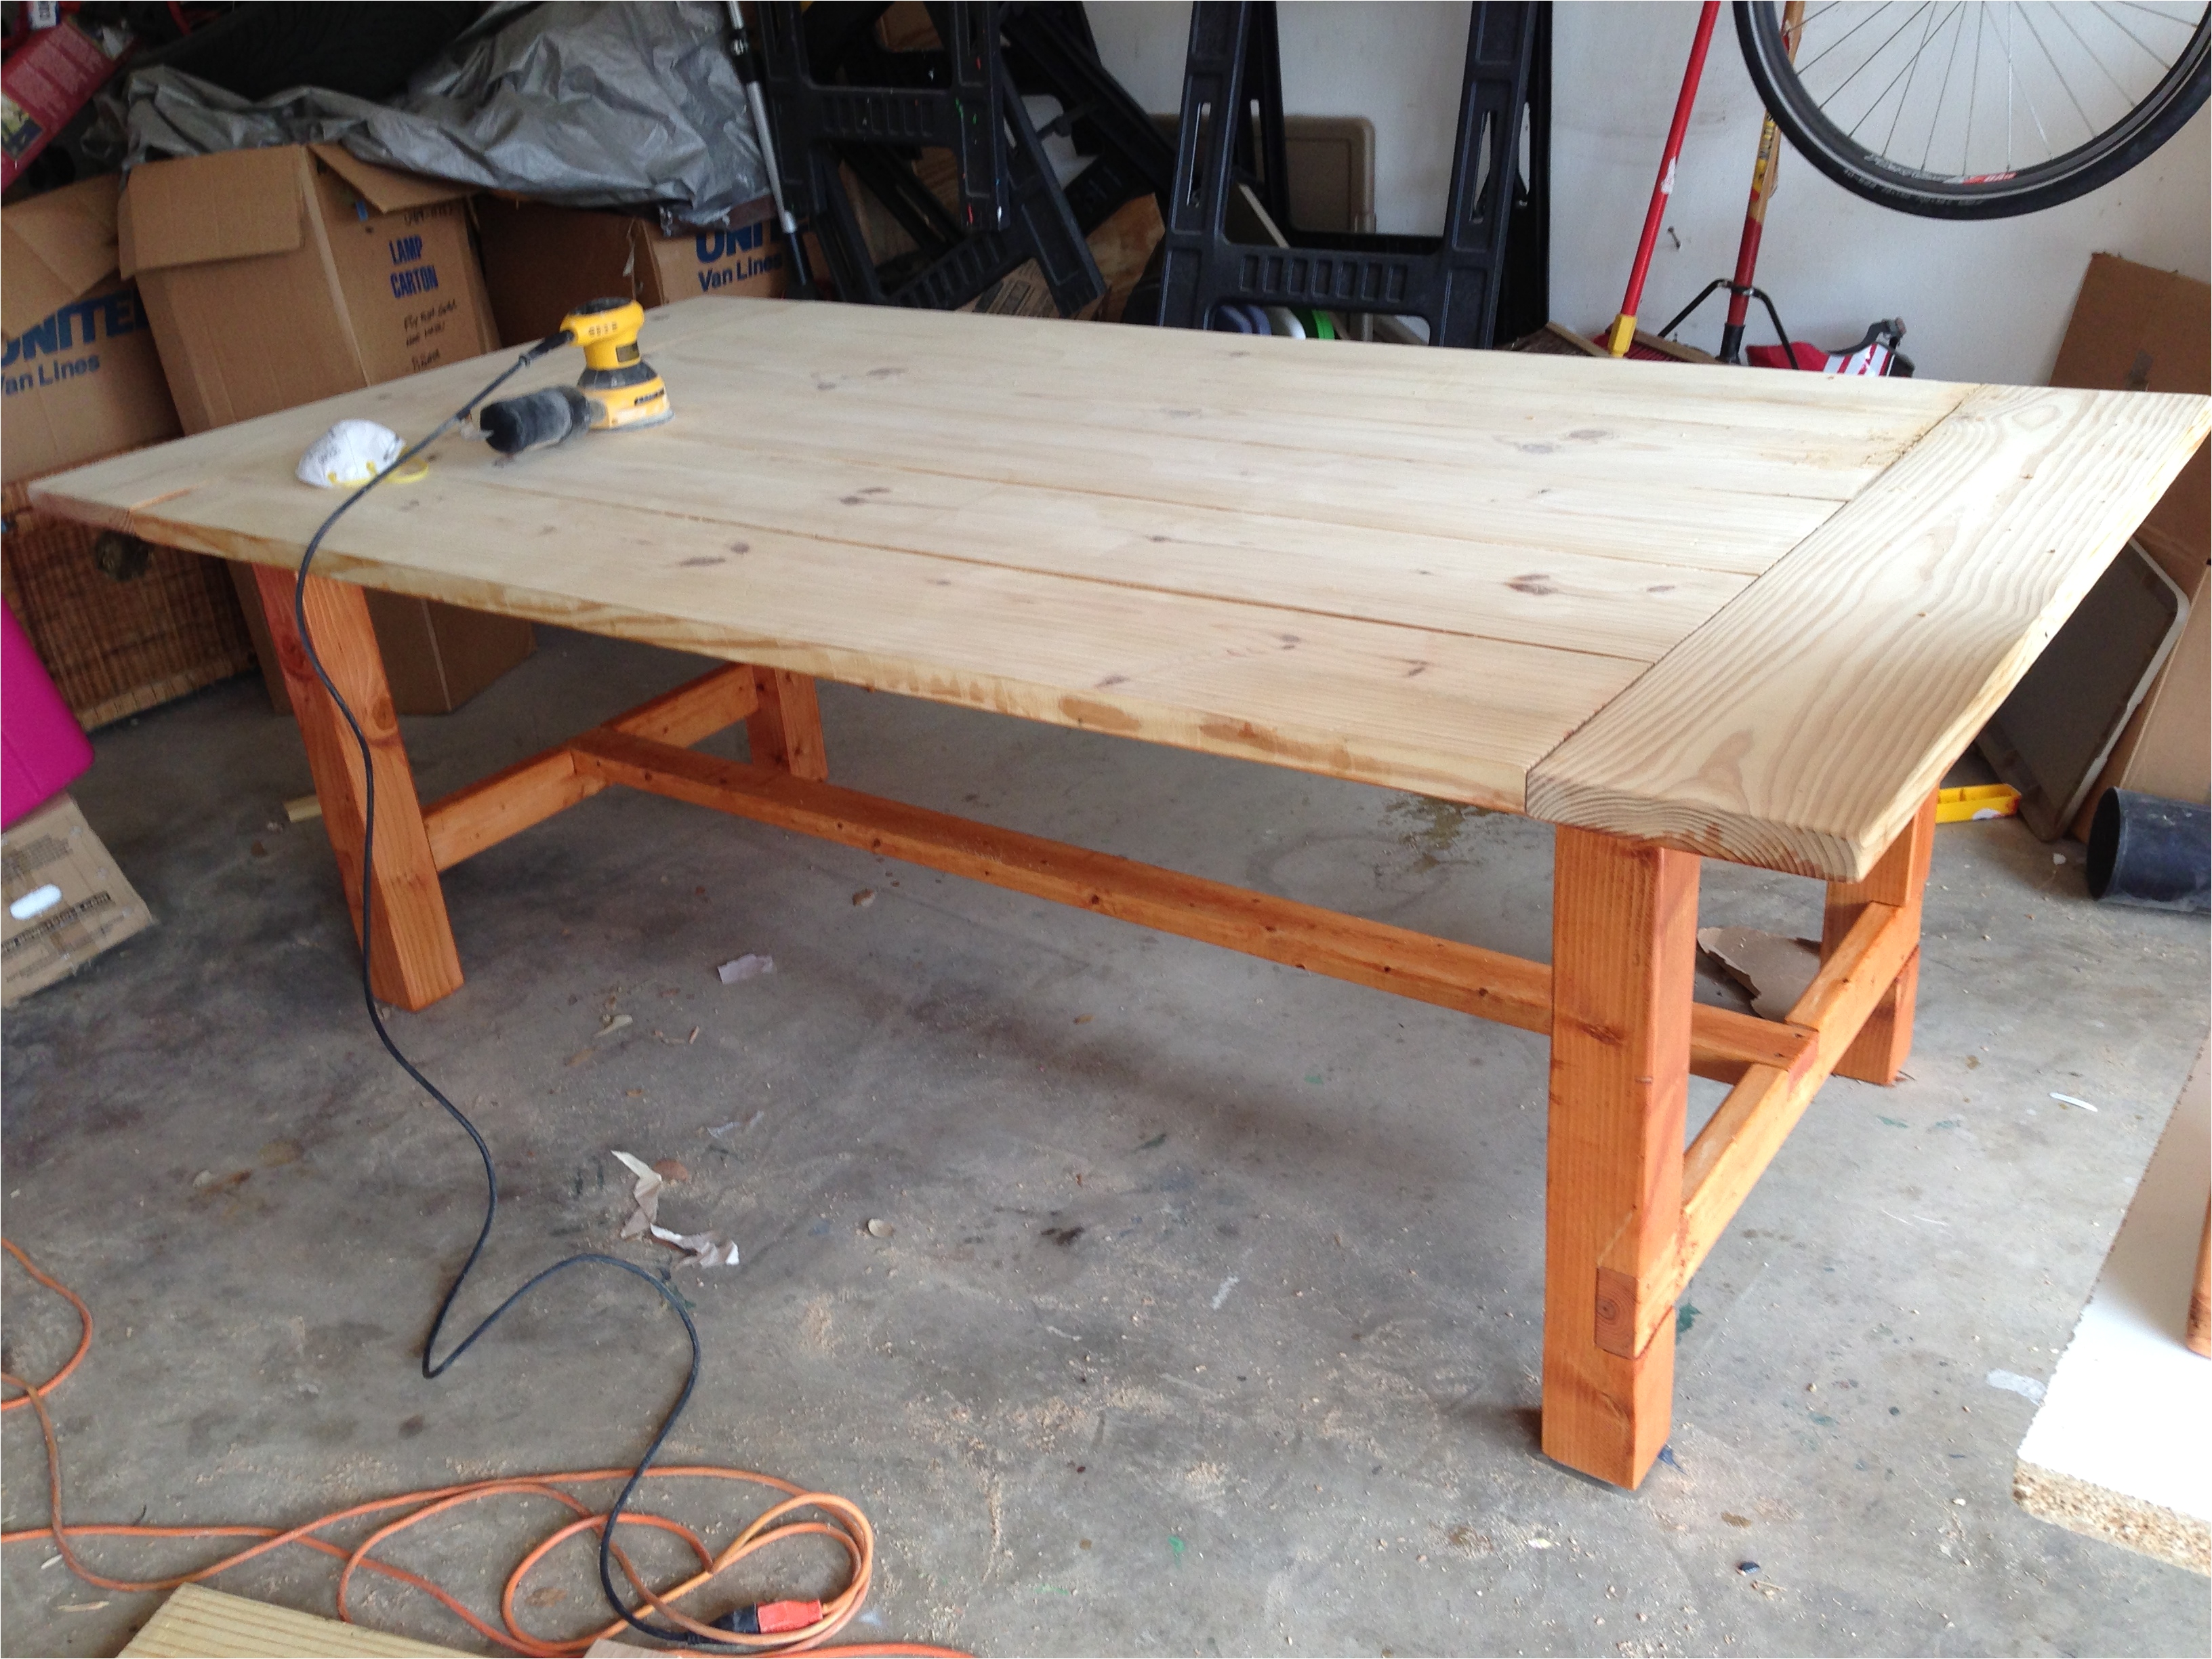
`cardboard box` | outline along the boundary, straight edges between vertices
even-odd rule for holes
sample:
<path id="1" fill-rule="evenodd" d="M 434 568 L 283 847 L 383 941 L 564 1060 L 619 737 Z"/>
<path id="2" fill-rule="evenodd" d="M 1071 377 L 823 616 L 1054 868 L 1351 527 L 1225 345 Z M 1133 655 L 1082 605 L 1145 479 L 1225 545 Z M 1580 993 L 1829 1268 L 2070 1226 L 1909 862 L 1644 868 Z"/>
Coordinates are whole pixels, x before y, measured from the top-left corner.
<path id="1" fill-rule="evenodd" d="M 361 163 L 337 144 L 232 151 L 148 164 L 134 171 L 121 198 L 118 226 L 122 274 L 137 276 L 185 430 L 195 433 L 491 351 L 498 347 L 463 204 L 471 188 Z"/>
<path id="2" fill-rule="evenodd" d="M 465 209 L 471 188 L 364 164 L 336 144 L 233 151 L 148 164 L 135 170 L 122 194 L 118 223 L 121 270 L 137 278 L 183 427 L 192 434 L 495 350 L 499 345 Z M 371 607 L 399 714 L 447 713 L 530 653 L 534 641 L 529 623 L 397 595 L 371 595 Z M 289 707 L 251 576 L 234 566 L 240 597 L 275 706 Z"/>
<path id="3" fill-rule="evenodd" d="M 2212 561 L 2212 456 L 2202 447 L 2138 531 L 2137 539 L 2192 601 L 2185 631 L 2162 672 L 2132 716 L 2075 822 L 2074 836 L 2086 841 L 2094 809 L 2106 789 L 2115 787 L 2199 804 L 2212 800 L 2212 603 L 2207 562 Z M 2053 386 L 2204 394 L 2212 391 L 2212 286 L 2100 252 L 2092 257 L 2051 378 Z"/>
<path id="4" fill-rule="evenodd" d="M 2212 799 L 2212 577 L 2200 570 L 2182 634 L 2165 666 L 2124 730 L 2073 826 L 2074 837 L 2086 842 L 2095 807 L 2106 789 L 2116 787 L 2167 799 L 2205 804 Z"/>
<path id="5" fill-rule="evenodd" d="M 0 1007 L 12 1007 L 26 996 L 76 971 L 94 957 L 151 925 L 155 920 L 82 817 L 71 797 L 64 793 L 11 827 L 0 839 Z"/>
<path id="6" fill-rule="evenodd" d="M 2093 254 L 2049 383 L 2056 386 L 2156 391 L 2203 395 L 2212 391 L 2212 285 L 2103 253 Z M 2140 539 L 2185 592 L 2193 591 L 2212 550 L 2212 455 L 2202 447 L 2148 518 Z"/>
<path id="7" fill-rule="evenodd" d="M 530 343 L 554 331 L 562 318 L 587 299 L 612 296 L 634 299 L 649 308 L 706 294 L 738 297 L 781 297 L 788 285 L 787 258 L 767 198 L 736 213 L 729 228 L 667 235 L 653 221 L 625 214 L 567 209 L 538 203 L 482 197 L 474 204 L 481 240 L 484 275 L 501 340 L 510 347 Z M 650 331 L 643 344 L 650 356 Z"/>
<path id="8" fill-rule="evenodd" d="M 120 179 L 105 175 L 12 204 L 0 218 L 0 336 L 4 341 L 4 396 L 0 401 L 0 483 L 31 478 L 173 436 L 181 429 L 135 285 L 118 276 L 117 214 Z"/>
<path id="9" fill-rule="evenodd" d="M 37 477 L 175 436 L 180 428 L 136 285 L 118 277 L 118 213 L 120 179 L 106 175 L 11 204 L 0 217 L 0 333 L 5 333 L 5 399 L 0 402 L 0 498 L 7 533 L 0 540 L 0 584 L 71 709 L 88 730 L 252 666 L 252 646 L 221 562 L 105 533 L 120 556 L 104 569 L 97 553 L 104 533 L 28 510 L 26 485 Z"/>

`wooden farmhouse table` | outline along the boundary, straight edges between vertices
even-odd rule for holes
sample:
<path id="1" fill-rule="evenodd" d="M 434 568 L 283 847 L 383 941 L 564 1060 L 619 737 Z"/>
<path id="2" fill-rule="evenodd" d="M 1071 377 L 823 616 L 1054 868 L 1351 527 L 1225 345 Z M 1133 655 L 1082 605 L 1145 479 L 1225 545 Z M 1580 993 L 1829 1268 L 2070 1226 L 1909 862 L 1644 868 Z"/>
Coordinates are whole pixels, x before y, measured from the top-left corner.
<path id="1" fill-rule="evenodd" d="M 1677 1296 L 1829 1074 L 1891 1083 L 1910 1042 L 1936 785 L 2206 435 L 2207 399 L 1411 349 L 714 297 L 652 313 L 642 344 L 672 392 L 674 422 L 503 460 L 463 434 L 441 441 L 424 477 L 373 491 L 325 543 L 306 603 L 319 650 L 373 740 L 377 782 L 375 953 L 379 995 L 418 1009 L 462 983 L 438 872 L 612 784 L 654 792 L 1550 1035 L 1542 1447 L 1570 1467 L 1632 1487 L 1668 1437 Z M 1557 825 L 1553 956 L 1545 965 L 864 795 L 828 782 L 816 678 L 1315 772 L 1547 820 Z M 466 362 L 112 459 L 35 485 L 41 509 L 254 565 L 357 926 L 364 778 L 294 629 L 292 566 L 337 496 L 294 479 L 303 447 L 341 416 L 425 433 L 508 359 Z M 386 589 L 692 652 L 725 664 L 653 702 L 437 802 L 417 803 L 362 589 Z M 1692 1003 L 1699 860 L 1709 856 L 1826 881 L 1822 969 L 1784 1021 Z M 1686 1152 L 1686 1080 L 1692 1072 L 1734 1088 Z M 748 765 L 690 747 L 739 720 L 750 733 Z M 559 353 L 508 389 L 570 380 L 580 364 Z"/>

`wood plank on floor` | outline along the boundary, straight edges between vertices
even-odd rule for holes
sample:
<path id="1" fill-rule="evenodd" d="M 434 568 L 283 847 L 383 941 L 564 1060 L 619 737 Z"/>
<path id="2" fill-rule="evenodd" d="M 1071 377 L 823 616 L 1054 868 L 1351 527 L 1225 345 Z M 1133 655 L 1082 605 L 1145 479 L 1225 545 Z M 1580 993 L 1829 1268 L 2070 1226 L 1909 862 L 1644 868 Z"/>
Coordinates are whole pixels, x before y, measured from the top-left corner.
<path id="1" fill-rule="evenodd" d="M 125 1659 L 301 1659 L 303 1655 L 319 1659 L 405 1659 L 410 1656 L 461 1657 L 461 1651 L 385 1633 L 358 1624 L 338 1621 L 240 1597 L 192 1583 L 179 1587 L 122 1652 Z"/>

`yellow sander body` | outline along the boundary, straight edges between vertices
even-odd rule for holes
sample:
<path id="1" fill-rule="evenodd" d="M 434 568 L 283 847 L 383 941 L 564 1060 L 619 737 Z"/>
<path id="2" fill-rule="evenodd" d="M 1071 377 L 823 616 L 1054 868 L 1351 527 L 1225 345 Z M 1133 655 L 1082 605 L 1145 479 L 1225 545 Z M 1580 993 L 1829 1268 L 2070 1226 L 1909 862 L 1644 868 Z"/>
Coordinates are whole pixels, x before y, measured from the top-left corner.
<path id="1" fill-rule="evenodd" d="M 665 386 L 656 371 L 643 359 L 637 342 L 644 322 L 643 307 L 635 301 L 605 299 L 591 301 L 563 319 L 561 327 L 582 349 L 587 367 L 576 385 L 593 407 L 590 429 L 619 429 L 659 424 L 671 418 L 672 411 Z"/>
<path id="2" fill-rule="evenodd" d="M 549 388 L 485 404 L 477 414 L 477 426 L 495 452 L 508 457 L 563 443 L 586 431 L 639 429 L 667 422 L 673 414 L 666 388 L 658 373 L 642 357 L 638 343 L 645 312 L 636 301 L 611 297 L 591 301 L 564 318 L 559 330 L 524 355 L 524 364 L 570 343 L 582 348 L 587 367 L 574 386 Z"/>

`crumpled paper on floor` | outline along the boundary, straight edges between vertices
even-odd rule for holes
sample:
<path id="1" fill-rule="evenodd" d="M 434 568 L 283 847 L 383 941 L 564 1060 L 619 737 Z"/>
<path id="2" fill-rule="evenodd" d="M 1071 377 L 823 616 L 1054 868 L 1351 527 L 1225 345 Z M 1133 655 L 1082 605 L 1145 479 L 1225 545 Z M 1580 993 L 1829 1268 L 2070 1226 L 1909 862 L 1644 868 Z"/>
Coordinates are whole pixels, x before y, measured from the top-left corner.
<path id="1" fill-rule="evenodd" d="M 661 1193 L 669 1183 L 662 1174 L 640 1158 L 617 1149 L 612 1154 L 637 1177 L 633 1190 L 634 1208 L 620 1231 L 620 1237 L 626 1239 L 648 1236 L 684 1255 L 690 1264 L 704 1267 L 738 1266 L 739 1254 L 736 1243 L 710 1233 L 681 1234 L 657 1224 L 657 1210 Z"/>

